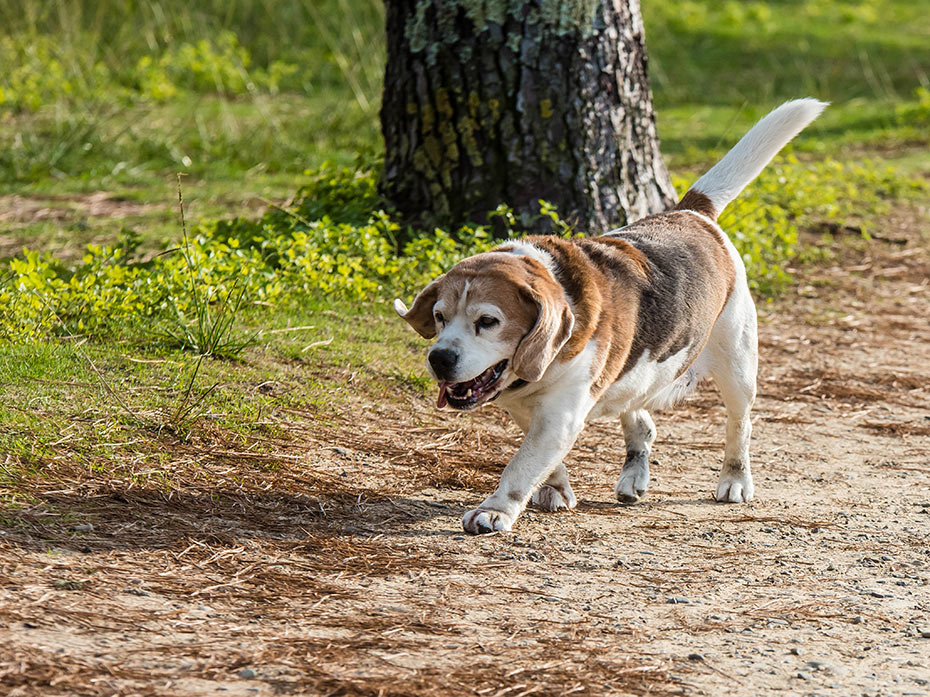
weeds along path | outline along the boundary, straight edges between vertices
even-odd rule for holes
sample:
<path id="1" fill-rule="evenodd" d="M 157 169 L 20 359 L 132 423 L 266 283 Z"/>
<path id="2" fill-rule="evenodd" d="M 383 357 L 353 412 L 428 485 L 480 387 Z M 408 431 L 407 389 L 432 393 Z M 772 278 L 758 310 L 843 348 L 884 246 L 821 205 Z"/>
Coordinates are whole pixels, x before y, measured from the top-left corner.
<path id="1" fill-rule="evenodd" d="M 610 498 L 624 456 L 619 424 L 604 422 L 588 428 L 567 462 L 581 503 L 573 514 L 526 513 L 513 533 L 470 538 L 460 533 L 460 515 L 493 487 L 499 469 L 519 442 L 517 432 L 498 411 L 462 416 L 434 412 L 426 399 L 362 405 L 324 430 L 292 411 L 277 415 L 291 438 L 271 442 L 261 454 L 207 430 L 187 444 L 167 443 L 178 482 L 161 490 L 137 487 L 131 479 L 72 470 L 63 460 L 32 482 L 22 506 L 6 506 L 0 544 L 0 689 L 6 695 L 352 695 L 857 694 L 930 695 L 930 346 L 927 211 L 913 208 L 890 215 L 879 240 L 849 244 L 826 266 L 802 268 L 792 294 L 762 309 L 760 386 L 753 445 L 758 500 L 744 506 L 717 505 L 710 497 L 722 454 L 724 412 L 711 386 L 679 408 L 658 415 L 653 487 L 642 504 L 623 508 Z"/>

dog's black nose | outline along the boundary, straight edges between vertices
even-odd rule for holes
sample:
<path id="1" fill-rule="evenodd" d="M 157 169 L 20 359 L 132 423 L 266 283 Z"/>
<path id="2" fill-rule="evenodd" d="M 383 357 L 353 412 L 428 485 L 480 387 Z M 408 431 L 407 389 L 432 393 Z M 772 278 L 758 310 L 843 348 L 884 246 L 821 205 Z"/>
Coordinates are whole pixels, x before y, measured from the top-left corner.
<path id="1" fill-rule="evenodd" d="M 428 356 L 428 360 L 438 379 L 445 380 L 450 378 L 458 360 L 457 354 L 452 349 L 438 349 L 430 352 Z"/>

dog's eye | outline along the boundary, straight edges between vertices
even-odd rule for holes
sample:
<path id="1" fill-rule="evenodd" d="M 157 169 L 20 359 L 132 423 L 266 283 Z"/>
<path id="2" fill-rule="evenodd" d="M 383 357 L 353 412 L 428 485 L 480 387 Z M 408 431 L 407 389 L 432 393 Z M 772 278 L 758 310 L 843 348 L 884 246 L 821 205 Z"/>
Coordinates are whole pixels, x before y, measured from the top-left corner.
<path id="1" fill-rule="evenodd" d="M 435 318 L 436 322 L 441 324 L 445 324 L 445 319 L 442 313 L 436 312 L 435 314 Z"/>
<path id="2" fill-rule="evenodd" d="M 481 329 L 485 329 L 493 327 L 500 323 L 497 318 L 490 316 L 481 316 L 475 323 L 476 335 Z"/>

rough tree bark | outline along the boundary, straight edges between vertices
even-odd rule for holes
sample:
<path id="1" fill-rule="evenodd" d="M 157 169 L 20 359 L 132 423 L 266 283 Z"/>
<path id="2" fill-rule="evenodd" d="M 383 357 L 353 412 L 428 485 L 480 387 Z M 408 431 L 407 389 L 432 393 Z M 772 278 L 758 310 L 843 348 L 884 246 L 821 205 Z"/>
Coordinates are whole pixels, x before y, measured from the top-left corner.
<path id="1" fill-rule="evenodd" d="M 411 221 L 483 222 L 487 213 L 503 202 L 511 206 L 528 229 L 546 232 L 546 221 L 538 218 L 540 198 L 558 206 L 559 212 L 582 230 L 600 232 L 665 208 L 674 201 L 675 194 L 660 154 L 647 75 L 643 26 L 637 0 L 386 0 L 388 54 L 381 117 L 386 151 L 381 191 Z"/>

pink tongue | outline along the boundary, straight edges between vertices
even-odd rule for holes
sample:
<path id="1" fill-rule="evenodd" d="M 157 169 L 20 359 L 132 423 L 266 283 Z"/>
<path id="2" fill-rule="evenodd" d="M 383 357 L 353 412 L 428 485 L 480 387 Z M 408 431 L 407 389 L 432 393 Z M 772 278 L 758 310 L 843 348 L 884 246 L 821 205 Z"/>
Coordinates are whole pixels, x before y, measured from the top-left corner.
<path id="1" fill-rule="evenodd" d="M 448 382 L 439 382 L 439 394 L 437 402 L 437 408 L 442 408 L 448 404 L 447 396 L 447 392 Z"/>

